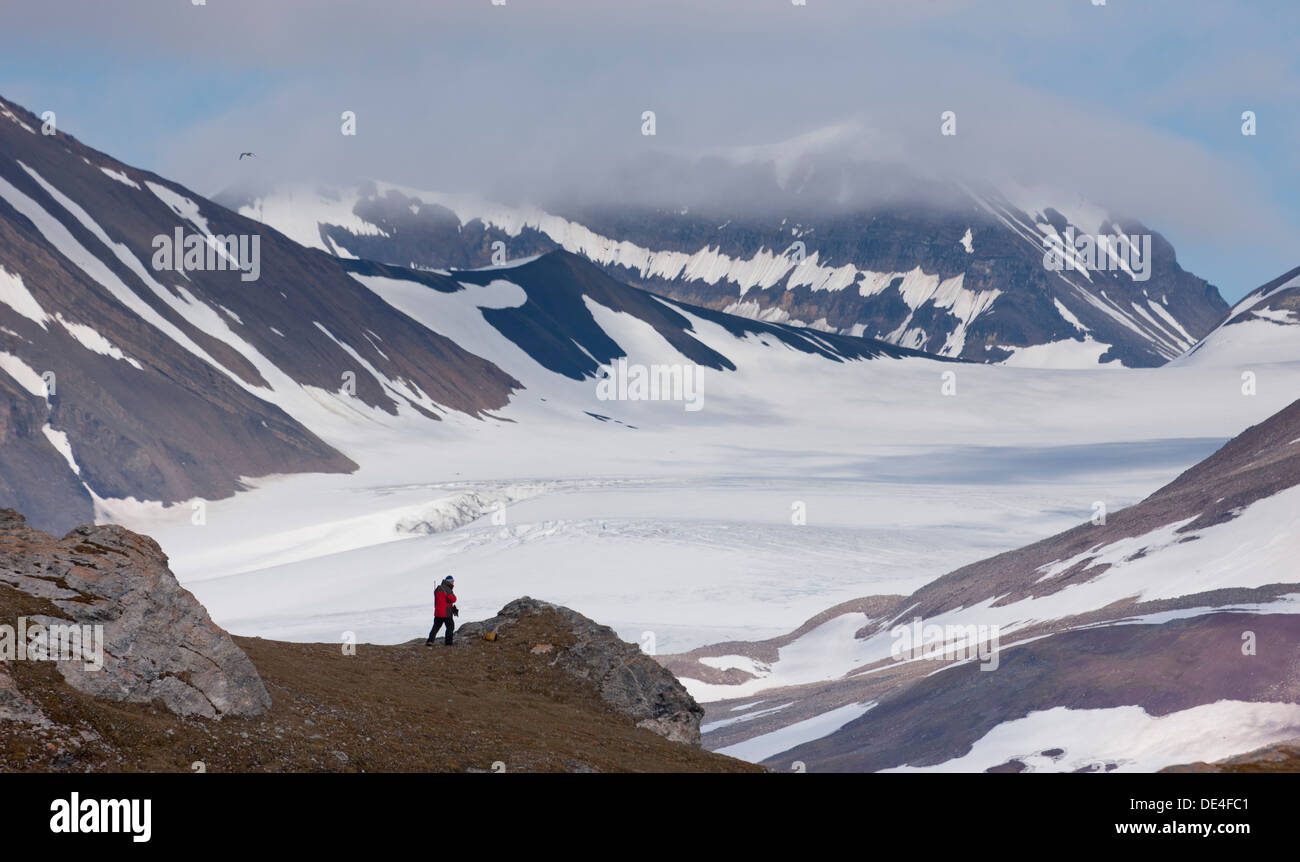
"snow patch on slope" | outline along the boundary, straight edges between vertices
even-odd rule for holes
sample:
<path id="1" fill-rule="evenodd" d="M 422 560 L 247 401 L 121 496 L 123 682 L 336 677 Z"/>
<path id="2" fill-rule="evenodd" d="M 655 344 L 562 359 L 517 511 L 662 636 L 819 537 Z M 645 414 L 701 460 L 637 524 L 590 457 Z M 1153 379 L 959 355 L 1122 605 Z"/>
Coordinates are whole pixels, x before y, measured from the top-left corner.
<path id="1" fill-rule="evenodd" d="M 1192 751 L 1196 760 L 1216 761 L 1300 735 L 1300 705 L 1222 700 L 1161 716 L 1153 716 L 1137 705 L 1079 710 L 1062 707 L 1033 712 L 1020 719 L 999 724 L 976 742 L 968 754 L 930 767 L 905 766 L 883 772 L 981 772 L 1017 759 L 1031 771 L 1070 772 L 1080 769 L 1123 772 L 1155 772 L 1164 767 L 1187 762 Z M 1042 752 L 1063 749 L 1058 757 L 1044 756 Z"/>
<path id="2" fill-rule="evenodd" d="M 10 120 L 31 134 L 36 134 L 36 130 L 20 119 L 4 105 L 0 104 L 0 115 Z"/>
<path id="3" fill-rule="evenodd" d="M 872 702 L 863 704 L 849 704 L 775 730 L 717 750 L 721 754 L 752 762 L 759 762 L 782 752 L 831 734 L 867 713 L 876 704 Z"/>
<path id="4" fill-rule="evenodd" d="M 100 166 L 100 169 L 105 175 L 118 182 L 136 189 L 140 190 L 142 187 L 123 172 L 113 170 L 109 168 Z"/>
<path id="5" fill-rule="evenodd" d="M 124 354 L 122 350 L 114 345 L 100 333 L 91 326 L 70 321 L 59 314 L 57 320 L 69 334 L 83 346 L 95 353 L 126 362 L 138 370 L 142 369 L 141 364 L 136 360 Z"/>
<path id="6" fill-rule="evenodd" d="M 74 457 L 70 442 L 65 432 L 55 429 L 47 423 L 42 428 L 43 434 L 61 455 L 75 474 L 80 475 L 80 468 Z"/>
<path id="7" fill-rule="evenodd" d="M 0 351 L 0 368 L 30 393 L 43 399 L 48 399 L 48 391 L 44 380 L 41 375 L 24 362 L 21 358 L 7 352 Z"/>
<path id="8" fill-rule="evenodd" d="M 25 285 L 20 275 L 16 273 L 10 273 L 0 265 L 0 302 L 7 306 L 20 315 L 38 324 L 44 329 L 52 318 L 43 309 Z"/>

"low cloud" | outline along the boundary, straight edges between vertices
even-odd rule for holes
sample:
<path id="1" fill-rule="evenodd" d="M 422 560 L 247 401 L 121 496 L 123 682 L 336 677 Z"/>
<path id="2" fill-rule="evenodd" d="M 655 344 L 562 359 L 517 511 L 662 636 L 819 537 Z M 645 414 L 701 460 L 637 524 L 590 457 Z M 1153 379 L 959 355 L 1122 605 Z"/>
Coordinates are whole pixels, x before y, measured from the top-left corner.
<path id="1" fill-rule="evenodd" d="M 911 0 L 772 2 L 637 0 L 617 4 L 580 0 L 542 5 L 519 0 L 436 3 L 396 0 L 382 4 L 215 0 L 199 8 L 186 3 L 86 4 L 79 13 L 32 6 L 6 16 L 11 38 L 49 42 L 52 60 L 85 44 L 107 54 L 104 98 L 130 99 L 113 88 L 112 68 L 145 56 L 252 76 L 258 82 L 228 99 L 204 92 L 214 109 L 179 129 L 159 118 L 158 169 L 206 193 L 306 180 L 332 184 L 378 178 L 418 188 L 476 192 L 511 199 L 698 205 L 709 198 L 741 207 L 779 203 L 794 188 L 774 181 L 815 160 L 817 179 L 799 186 L 803 201 L 842 199 L 838 175 L 853 176 L 863 200 L 894 198 L 901 175 L 1047 187 L 1140 219 L 1185 245 L 1294 247 L 1300 171 L 1284 142 L 1300 131 L 1286 106 L 1300 78 L 1284 32 L 1270 12 L 1188 0 L 1094 6 L 1086 0 Z M 1268 118 L 1258 142 L 1240 140 L 1238 115 L 1250 107 Z M 942 112 L 955 111 L 957 135 L 940 135 Z M 340 134 L 343 111 L 357 114 L 357 135 Z M 645 111 L 655 112 L 655 136 L 642 135 Z M 174 86 L 203 88 L 190 71 Z M 234 160 L 245 149 L 258 152 L 257 160 Z"/>

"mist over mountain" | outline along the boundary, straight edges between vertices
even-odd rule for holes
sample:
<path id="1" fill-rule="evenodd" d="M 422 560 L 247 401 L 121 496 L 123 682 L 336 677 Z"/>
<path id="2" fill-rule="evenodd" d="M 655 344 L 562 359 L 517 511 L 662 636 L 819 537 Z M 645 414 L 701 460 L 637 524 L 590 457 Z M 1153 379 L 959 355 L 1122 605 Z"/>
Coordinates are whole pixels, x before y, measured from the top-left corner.
<path id="1" fill-rule="evenodd" d="M 600 264 L 611 276 L 665 296 L 733 314 L 870 338 L 947 357 L 1053 367 L 1157 366 L 1181 354 L 1222 319 L 1228 308 L 1215 287 L 1183 270 L 1169 241 L 1137 220 L 1114 215 L 1090 202 L 1042 188 L 977 186 L 915 174 L 896 165 L 850 162 L 800 150 L 658 163 L 665 173 L 700 172 L 695 194 L 677 197 L 678 184 L 628 175 L 635 186 L 621 203 L 578 203 L 572 194 L 548 208 L 370 182 L 350 188 L 287 185 L 261 196 L 229 193 L 222 202 L 328 253 L 424 267 L 484 267 L 560 248 Z M 1117 252 L 1088 260 L 1074 250 L 1077 235 Z M 1051 251 L 1070 245 L 1068 265 L 1049 266 Z"/>

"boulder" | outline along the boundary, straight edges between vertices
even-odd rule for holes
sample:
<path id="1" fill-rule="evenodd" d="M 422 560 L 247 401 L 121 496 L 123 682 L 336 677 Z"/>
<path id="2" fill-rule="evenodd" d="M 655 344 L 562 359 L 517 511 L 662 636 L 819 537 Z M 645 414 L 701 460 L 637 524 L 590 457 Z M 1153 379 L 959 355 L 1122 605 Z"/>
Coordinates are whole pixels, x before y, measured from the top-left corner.
<path id="1" fill-rule="evenodd" d="M 56 662 L 57 669 L 69 686 L 91 695 L 133 702 L 158 702 L 181 716 L 256 716 L 270 708 L 271 698 L 251 661 L 211 619 L 203 607 L 169 570 L 167 558 L 155 541 L 116 525 L 75 527 L 60 540 L 29 527 L 20 513 L 0 508 L 0 582 L 53 604 L 60 613 L 28 618 L 28 623 L 102 626 L 103 667 L 79 660 Z M 24 711 L 15 689 L 3 698 L 14 712 Z"/>
<path id="2" fill-rule="evenodd" d="M 530 652 L 547 658 L 567 672 L 593 683 L 606 703 L 616 710 L 634 719 L 638 725 L 674 741 L 700 746 L 700 723 L 704 711 L 674 675 L 635 645 L 620 639 L 610 627 L 601 625 L 571 609 L 528 597 L 522 597 L 507 604 L 490 620 L 466 623 L 458 630 L 461 637 L 481 637 L 491 633 L 506 640 L 514 628 L 529 617 L 551 615 L 570 637 L 535 646 Z M 565 646 L 560 640 L 572 641 Z"/>

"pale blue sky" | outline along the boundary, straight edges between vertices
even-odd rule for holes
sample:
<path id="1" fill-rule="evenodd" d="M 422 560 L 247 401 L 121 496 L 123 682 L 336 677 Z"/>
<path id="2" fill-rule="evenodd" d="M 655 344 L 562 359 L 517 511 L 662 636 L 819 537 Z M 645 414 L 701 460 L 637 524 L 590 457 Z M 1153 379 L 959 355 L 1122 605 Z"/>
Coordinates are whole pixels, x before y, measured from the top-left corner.
<path id="1" fill-rule="evenodd" d="M 202 7 L 183 0 L 56 0 L 5 10 L 0 39 L 0 93 L 35 111 L 56 110 L 61 127 L 101 150 L 212 195 L 255 172 L 258 180 L 379 178 L 430 189 L 547 188 L 658 147 L 677 152 L 778 142 L 844 122 L 862 130 L 863 152 L 995 181 L 1009 179 L 1053 185 L 1144 221 L 1173 240 L 1183 266 L 1215 283 L 1230 301 L 1300 262 L 1300 2 L 1194 0 L 990 0 L 754 0 L 537 0 L 435 0 L 354 3 L 341 0 L 210 0 Z M 938 137 L 938 113 L 958 111 L 958 138 Z M 351 139 L 338 134 L 340 111 L 357 111 L 359 134 Z M 640 137 L 640 113 L 649 108 L 658 113 L 658 136 Z M 1258 135 L 1240 134 L 1242 111 L 1258 113 Z M 243 148 L 260 153 L 255 169 L 230 157 Z"/>

